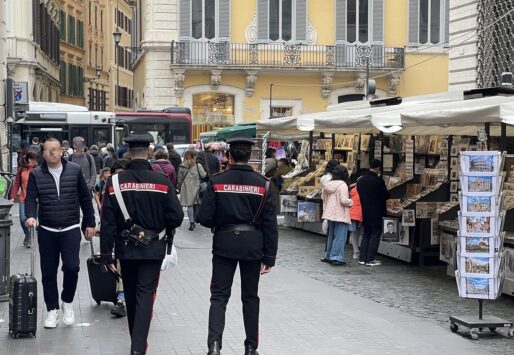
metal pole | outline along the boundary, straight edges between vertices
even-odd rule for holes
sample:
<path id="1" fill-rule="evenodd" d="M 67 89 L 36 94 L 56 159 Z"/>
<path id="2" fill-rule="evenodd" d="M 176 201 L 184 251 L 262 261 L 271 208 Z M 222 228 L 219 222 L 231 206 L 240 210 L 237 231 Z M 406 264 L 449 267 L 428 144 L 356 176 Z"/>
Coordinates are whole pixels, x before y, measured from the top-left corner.
<path id="1" fill-rule="evenodd" d="M 13 151 L 12 132 L 12 123 L 9 121 L 14 120 L 14 80 L 8 75 L 6 82 L 6 96 L 5 121 L 6 123 L 9 152 L 8 156 L 9 160 L 7 166 L 9 172 L 12 172 L 12 158 L 13 154 L 12 149 Z"/>
<path id="2" fill-rule="evenodd" d="M 366 100 L 369 100 L 369 80 L 370 76 L 369 69 L 370 56 L 367 56 L 366 59 L 366 80 L 365 87 L 366 89 L 365 94 Z"/>
<path id="3" fill-rule="evenodd" d="M 116 49 L 115 58 L 117 71 L 116 80 L 115 99 L 115 106 L 118 105 L 119 105 L 119 66 L 118 59 L 119 45 L 120 44 L 116 43 Z"/>
<path id="4" fill-rule="evenodd" d="M 269 117 L 270 119 L 273 118 L 272 115 L 272 89 L 274 84 L 272 83 L 270 83 L 269 90 Z"/>

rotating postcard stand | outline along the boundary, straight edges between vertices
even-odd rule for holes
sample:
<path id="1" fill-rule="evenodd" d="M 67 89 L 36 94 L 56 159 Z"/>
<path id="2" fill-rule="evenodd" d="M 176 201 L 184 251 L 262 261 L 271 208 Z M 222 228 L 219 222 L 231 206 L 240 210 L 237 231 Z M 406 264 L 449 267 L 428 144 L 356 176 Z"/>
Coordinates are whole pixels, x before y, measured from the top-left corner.
<path id="1" fill-rule="evenodd" d="M 502 171 L 503 155 L 497 151 L 465 151 L 460 153 L 460 188 L 459 201 L 461 209 L 458 216 L 460 229 L 457 235 L 456 266 L 455 276 L 460 297 L 478 299 L 478 315 L 450 316 L 450 331 L 457 333 L 459 325 L 470 329 L 470 337 L 475 340 L 479 338 L 479 332 L 485 329 L 495 333 L 498 328 L 506 328 L 510 337 L 514 337 L 514 326 L 513 322 L 494 316 L 483 316 L 483 300 L 495 300 L 500 295 L 504 278 L 503 227 L 506 212 L 502 212 L 502 200 L 501 189 L 503 176 Z"/>

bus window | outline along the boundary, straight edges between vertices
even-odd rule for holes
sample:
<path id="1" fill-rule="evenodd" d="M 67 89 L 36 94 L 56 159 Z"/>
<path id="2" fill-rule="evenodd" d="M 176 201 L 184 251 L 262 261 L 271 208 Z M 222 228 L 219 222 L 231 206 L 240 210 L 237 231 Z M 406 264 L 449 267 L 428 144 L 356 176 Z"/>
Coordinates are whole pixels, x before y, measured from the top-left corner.
<path id="1" fill-rule="evenodd" d="M 92 144 L 96 145 L 100 147 L 107 145 L 107 143 L 113 143 L 109 141 L 111 140 L 110 136 L 110 130 L 109 128 L 101 127 L 93 127 L 93 139 Z"/>
<path id="2" fill-rule="evenodd" d="M 90 147 L 89 146 L 88 135 L 88 127 L 77 126 L 73 126 L 70 128 L 71 132 L 71 138 L 70 145 L 72 145 L 73 138 L 78 137 L 82 137 L 85 141 L 86 146 Z"/>

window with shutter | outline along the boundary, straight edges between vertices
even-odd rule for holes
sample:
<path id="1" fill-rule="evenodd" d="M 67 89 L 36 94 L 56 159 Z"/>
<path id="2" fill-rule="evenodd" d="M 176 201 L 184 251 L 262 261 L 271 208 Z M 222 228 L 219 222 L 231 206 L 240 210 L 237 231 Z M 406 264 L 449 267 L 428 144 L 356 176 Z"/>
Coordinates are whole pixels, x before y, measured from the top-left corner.
<path id="1" fill-rule="evenodd" d="M 257 18 L 258 26 L 257 24 L 258 39 L 261 41 L 268 41 L 268 32 L 269 34 L 268 27 L 269 26 L 268 19 L 268 7 L 270 0 L 258 0 Z"/>
<path id="2" fill-rule="evenodd" d="M 60 75 L 59 79 L 60 83 L 60 93 L 61 95 L 65 95 L 66 93 L 66 63 L 62 62 L 60 64 Z"/>
<path id="3" fill-rule="evenodd" d="M 258 37 L 260 40 L 284 42 L 294 41 L 303 42 L 306 40 L 307 32 L 307 0 L 261 0 L 258 4 Z"/>
<path id="4" fill-rule="evenodd" d="M 420 45 L 429 45 L 446 43 L 448 36 L 448 22 L 449 0 L 409 0 L 409 45 L 413 46 Z"/>
<path id="5" fill-rule="evenodd" d="M 60 39 L 63 41 L 67 40 L 66 39 L 66 16 L 65 12 L 61 10 L 60 13 Z"/>

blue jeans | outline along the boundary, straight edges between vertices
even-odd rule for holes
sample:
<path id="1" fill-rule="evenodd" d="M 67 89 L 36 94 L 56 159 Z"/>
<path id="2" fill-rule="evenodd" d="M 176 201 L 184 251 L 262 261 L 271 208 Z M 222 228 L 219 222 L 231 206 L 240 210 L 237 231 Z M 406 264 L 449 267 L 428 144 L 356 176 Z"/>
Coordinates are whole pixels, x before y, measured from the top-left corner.
<path id="1" fill-rule="evenodd" d="M 337 222 L 328 220 L 328 234 L 327 249 L 326 253 L 325 258 L 332 261 L 337 261 L 344 262 L 344 250 L 346 242 L 348 229 L 348 224 L 343 222 Z"/>
<path id="2" fill-rule="evenodd" d="M 26 223 L 27 218 L 25 213 L 24 202 L 19 202 L 19 216 L 21 225 L 25 235 L 27 238 L 30 237 L 29 229 L 25 226 L 25 221 Z"/>

